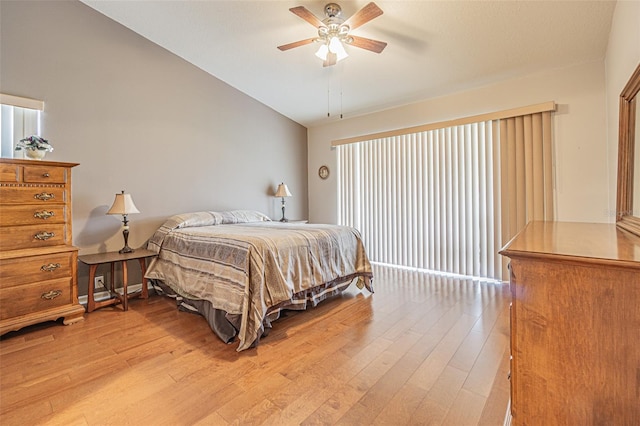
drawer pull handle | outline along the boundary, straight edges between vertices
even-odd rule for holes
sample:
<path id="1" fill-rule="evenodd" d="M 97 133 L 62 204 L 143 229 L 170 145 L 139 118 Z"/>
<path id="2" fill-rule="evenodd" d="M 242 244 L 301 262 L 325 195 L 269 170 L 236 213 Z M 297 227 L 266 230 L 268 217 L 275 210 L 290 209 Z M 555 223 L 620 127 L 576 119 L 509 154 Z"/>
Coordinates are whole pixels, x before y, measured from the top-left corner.
<path id="1" fill-rule="evenodd" d="M 52 300 L 62 295 L 62 291 L 60 290 L 49 290 L 51 291 L 42 294 L 41 297 L 42 299 L 47 300 Z"/>
<path id="2" fill-rule="evenodd" d="M 42 201 L 47 201 L 55 198 L 55 195 L 52 193 L 41 192 L 43 193 L 35 194 L 34 197 L 35 198 Z"/>
<path id="3" fill-rule="evenodd" d="M 44 173 L 42 176 L 46 178 L 50 177 L 50 174 L 48 173 Z"/>
<path id="4" fill-rule="evenodd" d="M 49 211 L 43 210 L 42 211 L 36 212 L 34 214 L 35 219 L 36 218 L 45 220 L 55 215 L 53 211 Z"/>
<path id="5" fill-rule="evenodd" d="M 59 263 L 49 263 L 51 264 L 41 266 L 41 271 L 46 272 L 52 272 L 61 267 L 61 264 Z"/>
<path id="6" fill-rule="evenodd" d="M 42 231 L 44 232 L 40 232 L 34 235 L 35 238 L 39 240 L 47 240 L 54 237 L 55 235 L 55 233 L 54 232 L 50 232 Z"/>

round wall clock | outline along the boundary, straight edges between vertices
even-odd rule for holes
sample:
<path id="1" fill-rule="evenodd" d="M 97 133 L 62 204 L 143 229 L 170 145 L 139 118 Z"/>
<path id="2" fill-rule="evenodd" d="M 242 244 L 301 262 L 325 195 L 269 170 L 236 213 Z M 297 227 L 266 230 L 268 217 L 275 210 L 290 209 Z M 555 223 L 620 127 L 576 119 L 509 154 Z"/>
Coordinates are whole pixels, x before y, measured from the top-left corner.
<path id="1" fill-rule="evenodd" d="M 325 165 L 324 165 L 320 167 L 318 171 L 318 174 L 321 179 L 326 179 L 329 177 L 330 171 L 329 173 L 329 168 Z"/>

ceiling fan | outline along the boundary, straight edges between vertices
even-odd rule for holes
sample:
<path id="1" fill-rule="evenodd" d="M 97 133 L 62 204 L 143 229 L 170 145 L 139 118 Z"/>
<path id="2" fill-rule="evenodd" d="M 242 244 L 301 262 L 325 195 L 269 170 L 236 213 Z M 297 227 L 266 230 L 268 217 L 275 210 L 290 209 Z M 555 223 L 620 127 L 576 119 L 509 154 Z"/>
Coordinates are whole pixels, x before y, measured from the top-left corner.
<path id="1" fill-rule="evenodd" d="M 324 61 L 323 66 L 331 66 L 348 56 L 342 44 L 350 45 L 378 53 L 383 51 L 388 43 L 350 34 L 350 32 L 384 13 L 375 3 L 371 2 L 365 6 L 345 21 L 342 17 L 342 9 L 337 3 L 328 3 L 324 8 L 325 19 L 321 20 L 303 6 L 294 7 L 288 10 L 311 24 L 318 29 L 319 36 L 279 46 L 279 50 L 284 51 L 315 42 L 321 43 L 316 55 Z"/>

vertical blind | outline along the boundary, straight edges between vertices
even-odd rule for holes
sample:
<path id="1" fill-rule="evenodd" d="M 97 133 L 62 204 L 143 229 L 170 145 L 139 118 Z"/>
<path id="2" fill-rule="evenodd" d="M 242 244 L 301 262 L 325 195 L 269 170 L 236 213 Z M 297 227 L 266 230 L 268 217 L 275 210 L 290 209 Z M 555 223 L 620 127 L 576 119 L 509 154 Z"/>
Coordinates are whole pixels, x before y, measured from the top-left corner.
<path id="1" fill-rule="evenodd" d="M 551 159 L 551 111 L 502 119 L 496 119 L 380 138 L 337 146 L 338 164 L 338 223 L 353 226 L 360 230 L 369 255 L 375 262 L 482 277 L 501 278 L 506 267 L 497 251 L 530 220 L 549 220 L 553 218 Z"/>

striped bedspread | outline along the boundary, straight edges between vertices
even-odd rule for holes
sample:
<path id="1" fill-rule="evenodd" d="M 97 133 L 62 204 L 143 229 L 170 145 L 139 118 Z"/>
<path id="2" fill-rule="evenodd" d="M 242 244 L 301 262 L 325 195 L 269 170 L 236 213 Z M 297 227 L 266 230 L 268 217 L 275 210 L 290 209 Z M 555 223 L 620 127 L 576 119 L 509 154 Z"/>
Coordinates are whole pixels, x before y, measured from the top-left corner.
<path id="1" fill-rule="evenodd" d="M 323 298 L 322 288 L 332 289 L 331 284 L 342 284 L 358 277 L 360 289 L 364 285 L 373 292 L 371 267 L 358 231 L 353 228 L 333 225 L 315 225 L 272 222 L 263 214 L 242 211 L 224 213 L 204 212 L 175 216 L 169 219 L 149 241 L 148 248 L 160 254 L 147 269 L 146 278 L 161 280 L 184 298 L 209 301 L 213 307 L 241 317 L 238 331 L 239 351 L 250 347 L 260 336 L 263 322 L 268 314 L 280 307 L 294 304 L 311 296 L 314 304 Z"/>

